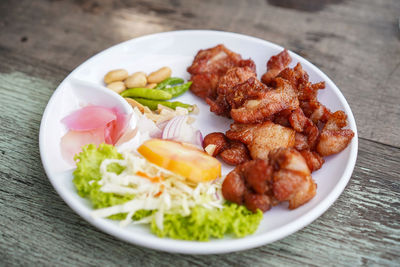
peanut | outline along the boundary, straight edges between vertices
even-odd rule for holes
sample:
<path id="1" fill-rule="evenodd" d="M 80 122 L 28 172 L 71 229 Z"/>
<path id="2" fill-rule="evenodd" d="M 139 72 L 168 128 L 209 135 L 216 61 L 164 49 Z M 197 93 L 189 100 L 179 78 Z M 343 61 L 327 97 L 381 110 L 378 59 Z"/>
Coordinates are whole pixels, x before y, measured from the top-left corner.
<path id="1" fill-rule="evenodd" d="M 154 89 L 157 85 L 157 83 L 150 83 L 146 85 L 145 88 Z"/>
<path id="2" fill-rule="evenodd" d="M 168 67 L 163 67 L 158 70 L 154 72 L 151 73 L 148 77 L 148 82 L 151 83 L 159 83 L 168 78 L 171 77 L 172 70 Z"/>
<path id="3" fill-rule="evenodd" d="M 118 81 L 110 83 L 107 85 L 107 89 L 108 88 L 115 92 L 119 94 L 120 93 L 126 89 L 125 84 L 125 83 L 121 81 Z"/>
<path id="4" fill-rule="evenodd" d="M 110 71 L 104 76 L 104 81 L 106 84 L 110 84 L 110 83 L 118 81 L 122 81 L 126 79 L 128 77 L 128 73 L 126 70 L 122 69 L 118 69 Z"/>
<path id="5" fill-rule="evenodd" d="M 144 72 L 137 72 L 135 73 L 134 73 L 130 76 L 126 78 L 125 83 L 126 87 L 129 88 L 133 88 L 142 87 L 146 86 L 147 82 L 146 75 Z"/>

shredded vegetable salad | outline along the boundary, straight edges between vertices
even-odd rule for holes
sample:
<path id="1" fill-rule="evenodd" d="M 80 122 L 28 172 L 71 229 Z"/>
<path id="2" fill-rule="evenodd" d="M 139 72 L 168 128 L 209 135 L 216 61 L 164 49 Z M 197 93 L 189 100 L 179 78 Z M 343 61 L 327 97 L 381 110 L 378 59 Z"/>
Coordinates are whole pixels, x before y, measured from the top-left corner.
<path id="1" fill-rule="evenodd" d="M 125 152 L 122 160 L 118 159 L 104 159 L 100 166 L 100 171 L 102 179 L 97 184 L 101 185 L 100 191 L 107 193 L 112 193 L 123 196 L 127 194 L 135 195 L 135 198 L 125 203 L 106 208 L 96 210 L 93 214 L 94 216 L 105 217 L 121 213 L 127 213 L 126 219 L 122 220 L 120 225 L 126 225 L 133 221 L 131 218 L 137 210 L 158 210 L 155 213 L 136 222 L 137 223 L 148 223 L 154 218 L 159 229 L 163 229 L 163 220 L 164 214 L 180 214 L 184 216 L 190 215 L 192 208 L 198 205 L 209 209 L 216 208 L 223 208 L 223 201 L 221 190 L 221 180 L 206 183 L 190 184 L 183 177 L 161 168 L 132 153 Z M 122 172 L 118 174 L 107 169 L 110 164 L 117 164 L 125 168 Z"/>
<path id="2" fill-rule="evenodd" d="M 121 155 L 113 145 L 102 144 L 97 147 L 91 144 L 83 148 L 81 153 L 75 157 L 77 168 L 74 173 L 74 183 L 80 195 L 90 199 L 95 209 L 92 214 L 95 217 L 116 219 L 121 220 L 120 225 L 125 226 L 129 224 L 149 224 L 151 231 L 159 236 L 180 239 L 206 241 L 212 238 L 221 238 L 226 234 L 233 234 L 240 237 L 253 233 L 257 228 L 262 216 L 261 212 L 254 213 L 241 206 L 225 202 L 222 196 L 221 190 L 222 178 L 209 182 L 192 183 L 188 181 L 183 177 L 155 165 L 151 163 L 139 155 L 131 151 L 125 151 Z"/>

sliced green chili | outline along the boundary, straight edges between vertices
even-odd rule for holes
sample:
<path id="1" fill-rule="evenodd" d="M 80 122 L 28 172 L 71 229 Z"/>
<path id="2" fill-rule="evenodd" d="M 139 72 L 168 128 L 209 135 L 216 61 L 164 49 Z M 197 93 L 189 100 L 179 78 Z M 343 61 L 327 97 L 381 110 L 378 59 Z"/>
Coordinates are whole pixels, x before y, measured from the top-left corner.
<path id="1" fill-rule="evenodd" d="M 152 89 L 146 88 L 132 88 L 124 91 L 120 94 L 123 97 L 137 98 L 136 97 L 149 99 L 156 100 L 167 100 L 172 98 L 172 96 L 169 92 L 161 90 Z"/>
<path id="2" fill-rule="evenodd" d="M 181 78 L 175 77 L 171 77 L 164 80 L 158 84 L 157 85 L 154 89 L 162 89 L 167 88 L 165 87 L 169 85 L 169 86 L 183 83 L 185 81 Z"/>
<path id="3" fill-rule="evenodd" d="M 171 94 L 172 96 L 172 98 L 178 97 L 179 96 L 186 92 L 190 87 L 192 83 L 193 82 L 187 82 L 187 83 L 180 85 L 172 87 L 167 87 L 162 89 L 162 90 L 167 92 Z"/>
<path id="4" fill-rule="evenodd" d="M 188 109 L 190 112 L 193 111 L 193 105 L 187 104 L 177 101 L 170 102 L 168 101 L 162 101 L 152 100 L 141 98 L 133 98 L 139 103 L 148 107 L 152 110 L 157 110 L 158 106 L 158 104 L 174 109 L 175 109 L 178 107 L 180 107 Z"/>

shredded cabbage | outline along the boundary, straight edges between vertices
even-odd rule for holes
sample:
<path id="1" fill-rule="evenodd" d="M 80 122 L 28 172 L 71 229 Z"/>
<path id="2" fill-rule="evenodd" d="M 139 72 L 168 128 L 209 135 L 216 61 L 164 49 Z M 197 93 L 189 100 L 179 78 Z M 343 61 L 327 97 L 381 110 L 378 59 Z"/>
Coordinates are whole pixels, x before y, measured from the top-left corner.
<path id="1" fill-rule="evenodd" d="M 95 209 L 92 215 L 96 217 L 106 217 L 119 220 L 122 226 L 132 223 L 136 224 L 141 223 L 150 224 L 152 232 L 161 237 L 169 237 L 179 239 L 205 241 L 211 238 L 220 238 L 227 234 L 233 234 L 238 237 L 253 233 L 257 228 L 262 216 L 262 212 L 252 213 L 243 206 L 225 203 L 221 191 L 222 179 L 205 183 L 191 184 L 180 176 L 150 163 L 139 155 L 131 152 L 118 153 L 114 146 L 102 144 L 98 148 L 94 145 L 85 146 L 80 154 L 75 157 L 77 168 L 74 173 L 74 183 L 80 196 L 90 198 Z"/>

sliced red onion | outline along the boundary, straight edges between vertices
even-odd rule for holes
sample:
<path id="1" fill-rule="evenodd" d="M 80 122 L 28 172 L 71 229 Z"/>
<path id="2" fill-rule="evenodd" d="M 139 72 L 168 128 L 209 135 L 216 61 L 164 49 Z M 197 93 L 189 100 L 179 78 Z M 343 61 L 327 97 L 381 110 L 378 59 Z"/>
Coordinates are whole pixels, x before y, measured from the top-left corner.
<path id="1" fill-rule="evenodd" d="M 170 120 L 168 120 L 166 121 L 161 122 L 156 125 L 162 132 Z"/>
<path id="2" fill-rule="evenodd" d="M 218 201 L 219 199 L 220 201 L 220 197 L 217 190 L 215 193 L 215 195 Z"/>
<path id="3" fill-rule="evenodd" d="M 181 131 L 181 128 L 186 118 L 184 117 L 186 116 L 176 116 L 168 122 L 163 131 L 162 136 L 163 139 L 169 139 L 174 140 L 178 138 Z"/>
<path id="4" fill-rule="evenodd" d="M 203 147 L 203 138 L 202 134 L 200 130 L 197 130 L 195 133 L 195 144 L 201 147 Z"/>
<path id="5" fill-rule="evenodd" d="M 191 143 L 198 146 L 202 148 L 203 143 L 203 139 L 202 135 L 200 131 L 195 129 L 192 125 L 188 124 L 187 121 L 188 115 L 184 115 L 182 116 L 177 116 L 170 120 L 165 126 L 162 135 L 162 139 L 166 139 L 184 142 Z"/>
<path id="6" fill-rule="evenodd" d="M 158 129 L 156 129 L 149 133 L 149 136 L 153 138 L 162 138 L 162 135 L 163 131 L 157 128 Z"/>

